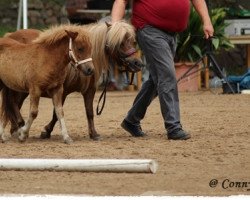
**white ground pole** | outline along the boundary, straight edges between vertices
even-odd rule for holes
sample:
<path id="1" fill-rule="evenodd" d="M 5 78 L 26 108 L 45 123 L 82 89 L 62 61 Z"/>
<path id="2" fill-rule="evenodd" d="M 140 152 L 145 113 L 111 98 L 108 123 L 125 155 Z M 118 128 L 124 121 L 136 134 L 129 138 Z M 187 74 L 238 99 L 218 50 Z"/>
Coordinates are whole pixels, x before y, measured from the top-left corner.
<path id="1" fill-rule="evenodd" d="M 23 171 L 21 170 L 28 171 L 67 171 L 90 172 L 112 172 L 116 173 L 120 172 L 139 173 L 156 173 L 158 167 L 157 163 L 153 160 L 143 159 L 20 159 L 12 159 L 0 158 L 0 170 L 16 170 Z"/>
<path id="2" fill-rule="evenodd" d="M 18 18 L 17 23 L 17 29 L 18 31 L 21 27 L 21 19 L 23 15 L 23 29 L 27 29 L 28 27 L 28 1 L 26 0 L 19 0 Z"/>

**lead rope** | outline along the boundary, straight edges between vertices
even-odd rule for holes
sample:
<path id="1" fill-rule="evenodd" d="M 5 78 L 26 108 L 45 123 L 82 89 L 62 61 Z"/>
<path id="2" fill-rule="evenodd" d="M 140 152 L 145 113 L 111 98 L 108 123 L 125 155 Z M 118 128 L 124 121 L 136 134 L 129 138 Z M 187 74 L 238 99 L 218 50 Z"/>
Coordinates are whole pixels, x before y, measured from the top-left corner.
<path id="1" fill-rule="evenodd" d="M 133 85 L 133 82 L 135 73 L 133 72 L 132 71 L 131 78 L 129 85 Z"/>
<path id="2" fill-rule="evenodd" d="M 107 86 L 109 81 L 109 72 L 108 70 L 107 75 L 105 82 L 104 88 L 100 96 L 97 104 L 96 113 L 97 115 L 101 115 L 101 114 L 103 110 L 105 105 L 106 99 Z M 101 109 L 99 109 L 99 104 L 100 104 L 102 99 L 103 99 Z"/>

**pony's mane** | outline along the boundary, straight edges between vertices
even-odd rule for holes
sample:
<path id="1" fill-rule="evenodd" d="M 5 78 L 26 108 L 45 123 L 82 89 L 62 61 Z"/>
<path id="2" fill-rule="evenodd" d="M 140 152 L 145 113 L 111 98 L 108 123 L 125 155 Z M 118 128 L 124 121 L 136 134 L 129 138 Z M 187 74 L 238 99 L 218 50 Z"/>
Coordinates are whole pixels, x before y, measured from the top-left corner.
<path id="1" fill-rule="evenodd" d="M 112 53 L 113 52 L 119 49 L 124 39 L 130 39 L 135 40 L 135 33 L 134 29 L 132 25 L 124 21 L 120 21 L 115 23 L 113 23 L 111 27 L 110 25 L 109 28 L 105 22 L 94 23 L 87 25 L 85 25 L 82 27 L 90 32 L 90 37 L 92 45 L 92 55 L 93 59 L 96 64 L 97 67 L 102 67 L 106 71 L 109 67 L 109 59 L 106 55 L 104 51 L 104 48 L 105 50 L 107 45 L 109 49 Z"/>
<path id="2" fill-rule="evenodd" d="M 109 61 L 104 49 L 105 49 L 106 41 L 106 37 L 108 29 L 107 30 L 107 25 L 104 23 L 91 23 L 93 24 L 83 25 L 83 28 L 89 31 L 90 33 L 90 38 L 92 46 L 92 56 L 94 64 L 96 69 L 95 71 L 96 77 L 100 78 L 99 77 L 102 71 L 102 68 L 105 72 L 109 67 Z"/>
<path id="3" fill-rule="evenodd" d="M 51 28 L 43 30 L 40 34 L 39 37 L 34 40 L 33 43 L 42 44 L 46 46 L 52 45 L 53 44 L 63 39 L 66 35 L 67 34 L 65 30 L 74 32 L 78 32 L 78 36 L 76 37 L 85 37 L 87 36 L 87 32 L 84 31 L 80 25 L 67 24 L 65 25 L 52 26 Z"/>
<path id="4" fill-rule="evenodd" d="M 135 40 L 135 34 L 134 27 L 128 23 L 127 23 L 124 21 L 118 21 L 120 22 L 113 23 L 108 32 L 107 37 L 107 45 L 108 45 L 110 50 L 112 51 L 116 51 L 114 50 L 121 45 L 125 38 L 128 40 Z"/>

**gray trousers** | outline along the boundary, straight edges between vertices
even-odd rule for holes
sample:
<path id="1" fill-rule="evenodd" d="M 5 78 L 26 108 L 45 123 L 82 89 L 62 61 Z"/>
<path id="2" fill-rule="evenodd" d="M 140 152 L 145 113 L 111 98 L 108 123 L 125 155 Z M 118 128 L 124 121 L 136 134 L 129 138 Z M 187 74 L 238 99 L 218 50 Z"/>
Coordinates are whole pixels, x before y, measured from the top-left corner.
<path id="1" fill-rule="evenodd" d="M 137 31 L 137 40 L 139 45 L 145 56 L 148 69 L 149 69 L 149 79 L 143 84 L 141 89 L 137 95 L 135 99 L 132 107 L 129 111 L 125 119 L 129 122 L 135 125 L 139 125 L 141 120 L 143 119 L 146 113 L 147 108 L 155 97 L 159 96 L 160 105 L 162 116 L 164 120 L 164 124 L 167 131 L 169 133 L 176 129 L 181 128 L 180 120 L 179 101 L 176 77 L 175 72 L 174 62 L 174 58 L 176 47 L 176 35 L 168 33 L 148 25 L 143 28 Z"/>

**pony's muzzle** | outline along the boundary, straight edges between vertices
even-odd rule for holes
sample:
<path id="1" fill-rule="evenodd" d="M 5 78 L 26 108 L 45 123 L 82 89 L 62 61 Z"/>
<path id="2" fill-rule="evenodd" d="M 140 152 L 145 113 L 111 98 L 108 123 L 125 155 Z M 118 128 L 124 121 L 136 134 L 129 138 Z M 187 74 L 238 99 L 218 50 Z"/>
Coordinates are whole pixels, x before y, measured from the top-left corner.
<path id="1" fill-rule="evenodd" d="M 145 66 L 140 58 L 128 58 L 130 57 L 126 58 L 125 60 L 128 64 L 130 68 L 135 69 L 131 71 L 139 71 Z"/>
<path id="2" fill-rule="evenodd" d="M 94 66 L 92 61 L 90 61 L 79 65 L 78 67 L 80 70 L 81 71 L 82 71 L 84 75 L 89 76 L 93 74 L 94 72 Z"/>

